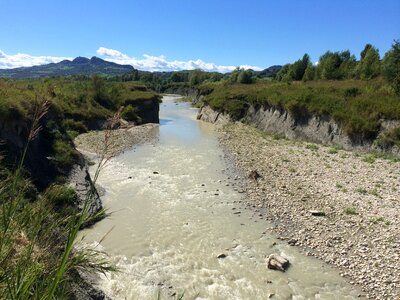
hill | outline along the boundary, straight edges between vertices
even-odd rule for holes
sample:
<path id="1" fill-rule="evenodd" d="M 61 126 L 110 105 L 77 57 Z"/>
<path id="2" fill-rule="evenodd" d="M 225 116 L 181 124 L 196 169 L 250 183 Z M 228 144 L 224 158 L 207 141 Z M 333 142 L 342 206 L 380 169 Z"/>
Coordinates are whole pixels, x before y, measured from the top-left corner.
<path id="1" fill-rule="evenodd" d="M 90 59 L 83 57 L 78 57 L 72 60 L 64 60 L 58 63 L 52 63 L 43 65 L 28 67 L 23 67 L 11 69 L 0 69 L 0 77 L 17 79 L 28 78 L 34 78 L 58 76 L 85 75 L 89 75 L 98 74 L 111 76 L 120 75 L 135 70 L 131 65 L 122 65 L 106 61 L 95 56 Z"/>

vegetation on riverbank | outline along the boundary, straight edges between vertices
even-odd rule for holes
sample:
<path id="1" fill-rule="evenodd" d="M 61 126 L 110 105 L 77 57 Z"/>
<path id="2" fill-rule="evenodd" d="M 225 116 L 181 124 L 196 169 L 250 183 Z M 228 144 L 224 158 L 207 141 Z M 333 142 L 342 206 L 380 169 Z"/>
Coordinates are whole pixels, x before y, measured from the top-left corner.
<path id="1" fill-rule="evenodd" d="M 0 299 L 64 299 L 69 297 L 81 280 L 77 271 L 106 271 L 114 269 L 97 250 L 74 247 L 77 241 L 77 233 L 82 227 L 92 223 L 106 213 L 102 210 L 92 212 L 90 204 L 97 193 L 93 187 L 98 175 L 97 171 L 83 204 L 79 202 L 77 192 L 65 185 L 66 177 L 74 164 L 83 164 L 83 158 L 76 150 L 72 141 L 76 134 L 103 127 L 112 128 L 119 122 L 122 105 L 128 108 L 130 120 L 135 121 L 139 118 L 137 109 L 143 101 L 159 101 L 159 96 L 142 85 L 132 82 L 109 82 L 98 76 L 77 78 L 56 78 L 41 80 L 0 80 L 0 256 Z M 110 150 L 111 130 L 105 132 L 104 151 Z M 100 157 L 99 170 L 109 158 L 105 152 Z"/>
<path id="2" fill-rule="evenodd" d="M 100 252 L 92 249 L 76 248 L 77 232 L 86 224 L 90 224 L 106 213 L 102 209 L 96 212 L 90 212 L 90 206 L 96 194 L 94 186 L 100 171 L 107 159 L 107 152 L 109 137 L 112 129 L 119 117 L 119 112 L 111 120 L 109 128 L 105 135 L 104 142 L 104 148 L 91 186 L 87 191 L 82 210 L 77 207 L 78 197 L 74 190 L 67 186 L 55 183 L 50 186 L 39 196 L 24 169 L 24 162 L 29 149 L 39 136 L 42 129 L 40 123 L 48 113 L 49 103 L 45 101 L 35 111 L 25 145 L 22 151 L 21 159 L 15 170 L 0 166 L 1 173 L 0 196 L 0 298 L 9 299 L 65 299 L 73 290 L 73 284 L 80 280 L 78 270 L 89 272 L 98 271 L 103 272 L 115 269 L 103 257 Z"/>
<path id="3" fill-rule="evenodd" d="M 79 78 L 57 78 L 37 80 L 0 80 L 0 122 L 4 126 L 8 123 L 19 123 L 24 128 L 28 127 L 32 120 L 30 118 L 35 108 L 41 101 L 47 100 L 50 104 L 46 120 L 42 122 L 43 130 L 41 135 L 49 141 L 49 156 L 53 157 L 53 164 L 62 169 L 67 169 L 77 162 L 78 156 L 73 147 L 72 139 L 81 133 L 86 132 L 90 129 L 98 129 L 105 120 L 111 117 L 118 108 L 124 105 L 128 121 L 139 121 L 137 106 L 142 102 L 148 100 L 158 101 L 158 95 L 140 84 L 133 82 L 119 82 L 107 81 L 99 76 L 87 77 L 83 76 Z M 10 154 L 9 149 L 3 144 L 3 150 Z M 12 157 L 11 162 L 15 162 L 15 157 Z"/>

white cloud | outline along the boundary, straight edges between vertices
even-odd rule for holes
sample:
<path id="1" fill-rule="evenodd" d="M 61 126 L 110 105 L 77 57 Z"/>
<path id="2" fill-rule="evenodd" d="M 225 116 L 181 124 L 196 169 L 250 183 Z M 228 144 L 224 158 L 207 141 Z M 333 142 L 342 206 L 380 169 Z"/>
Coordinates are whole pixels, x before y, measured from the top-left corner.
<path id="1" fill-rule="evenodd" d="M 5 69 L 21 67 L 28 67 L 32 66 L 59 62 L 66 59 L 72 59 L 65 57 L 43 56 L 34 56 L 27 54 L 18 53 L 14 55 L 9 55 L 0 50 L 0 68 Z"/>
<path id="2" fill-rule="evenodd" d="M 237 66 L 227 66 L 204 62 L 202 59 L 184 61 L 176 60 L 169 61 L 164 55 L 156 56 L 145 54 L 139 59 L 129 56 L 117 50 L 101 47 L 97 50 L 97 54 L 107 61 L 123 64 L 132 65 L 135 69 L 150 71 L 173 71 L 186 70 L 201 69 L 205 71 L 215 71 L 223 73 L 229 72 L 234 70 Z M 0 50 L 0 69 L 7 69 L 21 67 L 27 67 L 59 62 L 66 59 L 71 60 L 74 58 L 51 56 L 34 56 L 32 55 L 19 53 L 12 55 L 7 54 Z M 242 65 L 241 68 L 257 70 L 262 70 L 259 67 L 247 65 Z"/>
<path id="3" fill-rule="evenodd" d="M 181 61 L 177 60 L 169 61 L 164 55 L 156 56 L 145 54 L 144 53 L 143 58 L 139 59 L 129 56 L 117 50 L 101 47 L 97 50 L 97 54 L 101 56 L 106 60 L 120 64 L 125 64 L 132 65 L 135 69 L 150 71 L 171 71 L 186 70 L 201 69 L 205 71 L 215 71 L 223 73 L 229 72 L 234 70 L 237 66 L 231 66 L 217 65 L 213 63 L 207 63 L 200 59 L 195 60 Z M 241 68 L 257 70 L 262 70 L 259 67 L 246 65 L 242 65 Z"/>

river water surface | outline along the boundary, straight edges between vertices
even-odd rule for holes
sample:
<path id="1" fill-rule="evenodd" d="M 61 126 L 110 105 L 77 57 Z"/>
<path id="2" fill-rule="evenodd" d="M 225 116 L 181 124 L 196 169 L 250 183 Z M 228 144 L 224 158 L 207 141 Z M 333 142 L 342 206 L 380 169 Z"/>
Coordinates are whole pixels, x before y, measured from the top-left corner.
<path id="1" fill-rule="evenodd" d="M 227 171 L 227 163 L 219 146 L 213 125 L 195 120 L 197 110 L 186 103 L 175 103 L 176 97 L 166 96 L 160 106 L 160 127 L 154 130 L 155 139 L 153 143 L 137 146 L 111 160 L 100 176 L 98 183 L 106 189 L 107 193 L 103 199 L 105 207 L 113 213 L 111 217 L 98 223 L 92 228 L 84 231 L 86 242 L 94 244 L 107 235 L 98 247 L 107 252 L 121 271 L 102 277 L 99 284 L 112 299 L 157 299 L 159 292 L 161 299 L 174 299 L 184 293 L 183 299 L 267 299 L 274 294 L 273 299 L 355 299 L 360 292 L 345 282 L 334 269 L 315 259 L 302 255 L 299 251 L 265 232 L 271 225 L 252 212 L 243 208 L 240 203 L 242 196 L 237 190 L 234 176 Z M 291 266 L 286 273 L 266 269 L 265 257 L 272 253 L 278 253 L 290 259 Z M 221 253 L 226 254 L 226 258 L 216 258 Z"/>

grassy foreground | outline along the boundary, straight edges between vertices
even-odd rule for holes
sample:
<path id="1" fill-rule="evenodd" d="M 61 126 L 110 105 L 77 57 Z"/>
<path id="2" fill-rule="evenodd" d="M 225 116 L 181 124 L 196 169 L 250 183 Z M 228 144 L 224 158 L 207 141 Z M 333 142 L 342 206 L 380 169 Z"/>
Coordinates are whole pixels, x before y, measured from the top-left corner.
<path id="1" fill-rule="evenodd" d="M 76 247 L 78 230 L 106 213 L 102 210 L 94 214 L 89 209 L 96 192 L 93 188 L 88 191 L 81 211 L 77 207 L 77 193 L 65 184 L 65 177 L 72 166 L 77 163 L 82 163 L 82 158 L 73 145 L 72 139 L 78 134 L 99 127 L 98 123 L 107 120 L 103 146 L 100 150 L 100 162 L 93 180 L 95 184 L 100 171 L 109 158 L 108 153 L 113 128 L 121 117 L 133 121 L 137 118 L 135 101 L 158 99 L 158 95 L 148 90 L 138 83 L 109 82 L 98 76 L 77 78 L 58 78 L 39 80 L 0 80 L 0 299 L 68 299 L 80 280 L 77 271 L 81 270 L 87 272 L 98 271 L 102 272 L 114 269 L 105 258 L 104 254 L 96 250 Z M 37 168 L 52 175 L 51 181 L 44 184 L 37 184 L 38 178 L 33 177 Z"/>

